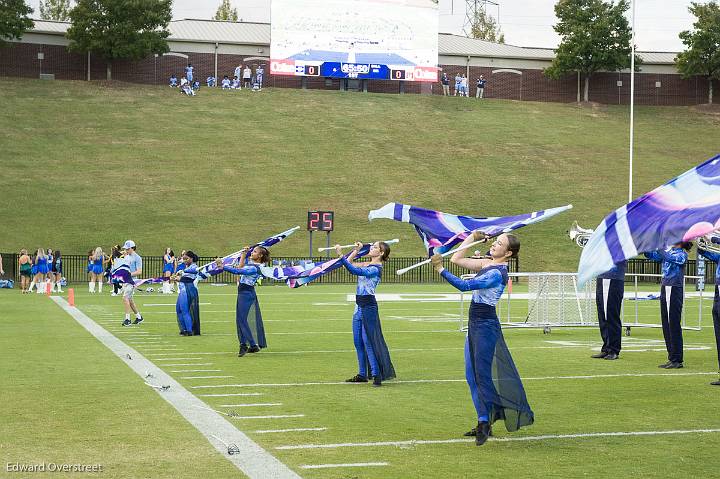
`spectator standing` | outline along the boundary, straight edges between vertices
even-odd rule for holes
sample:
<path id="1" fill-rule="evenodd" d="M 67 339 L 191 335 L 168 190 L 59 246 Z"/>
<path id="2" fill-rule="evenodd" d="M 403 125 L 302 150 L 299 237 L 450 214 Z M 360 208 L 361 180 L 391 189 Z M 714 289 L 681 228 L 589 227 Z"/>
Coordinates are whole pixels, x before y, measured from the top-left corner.
<path id="1" fill-rule="evenodd" d="M 243 84 L 245 88 L 250 88 L 251 85 L 252 71 L 249 65 L 246 65 L 245 69 L 243 71 Z"/>
<path id="2" fill-rule="evenodd" d="M 479 75 L 481 76 L 477 79 L 476 90 L 476 98 L 478 98 L 482 99 L 484 96 L 484 91 L 486 83 L 486 81 L 483 76 L 484 75 Z"/>
<path id="3" fill-rule="evenodd" d="M 455 85 L 454 96 L 457 96 L 459 93 L 461 88 L 462 78 L 459 73 L 455 76 Z"/>
<path id="4" fill-rule="evenodd" d="M 442 76 L 441 80 L 443 95 L 445 96 L 449 96 L 449 85 L 450 81 L 447 75 L 447 73 L 443 73 Z"/>
<path id="5" fill-rule="evenodd" d="M 185 75 L 188 81 L 188 82 L 192 84 L 193 80 L 193 72 L 194 68 L 191 63 L 188 63 L 188 65 L 185 69 Z"/>

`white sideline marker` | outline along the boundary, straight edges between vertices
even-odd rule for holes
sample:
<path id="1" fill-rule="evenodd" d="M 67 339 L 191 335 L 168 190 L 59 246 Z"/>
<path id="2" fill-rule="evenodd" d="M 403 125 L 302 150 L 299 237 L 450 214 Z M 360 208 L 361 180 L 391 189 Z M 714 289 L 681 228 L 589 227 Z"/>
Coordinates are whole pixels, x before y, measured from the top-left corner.
<path id="1" fill-rule="evenodd" d="M 387 466 L 390 464 L 386 462 L 375 462 L 371 463 L 356 463 L 334 464 L 306 465 L 300 465 L 299 467 L 302 469 L 314 469 L 337 468 L 367 467 L 383 466 Z"/>
<path id="2" fill-rule="evenodd" d="M 262 479 L 271 477 L 275 479 L 301 479 L 300 476 L 252 440 L 219 413 L 212 411 L 203 411 L 207 405 L 200 399 L 194 396 L 180 384 L 137 351 L 124 343 L 76 308 L 70 306 L 62 297 L 52 296 L 52 300 L 75 319 L 83 327 L 143 379 L 147 370 L 152 370 L 159 384 L 171 386 L 167 389 L 156 393 L 170 404 L 207 439 L 218 452 L 251 479 Z M 241 453 L 232 455 L 228 454 L 228 443 L 237 445 Z"/>
<path id="3" fill-rule="evenodd" d="M 719 433 L 720 429 L 695 429 L 693 430 L 640 431 L 628 432 L 606 432 L 552 435 L 505 437 L 490 437 L 487 442 L 515 442 L 572 439 L 582 439 L 604 437 L 633 436 L 644 436 L 690 434 Z M 418 445 L 441 444 L 468 443 L 474 443 L 475 439 L 469 439 L 427 440 L 411 440 L 356 443 L 321 444 L 313 444 L 278 446 L 274 449 L 281 450 L 327 449 L 355 447 L 413 446 Z"/>

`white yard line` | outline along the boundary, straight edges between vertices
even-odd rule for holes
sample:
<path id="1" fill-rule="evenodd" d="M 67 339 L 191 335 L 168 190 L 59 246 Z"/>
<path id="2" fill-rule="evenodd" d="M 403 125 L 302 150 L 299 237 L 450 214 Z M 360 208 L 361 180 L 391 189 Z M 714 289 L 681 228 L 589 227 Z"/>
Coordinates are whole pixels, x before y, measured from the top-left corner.
<path id="1" fill-rule="evenodd" d="M 390 464 L 386 462 L 373 462 L 369 463 L 358 463 L 330 464 L 308 465 L 300 465 L 299 467 L 302 469 L 315 469 L 338 468 L 368 467 L 384 466 L 388 466 Z"/>
<path id="2" fill-rule="evenodd" d="M 285 429 L 263 430 L 258 430 L 252 431 L 257 434 L 278 433 L 294 432 L 317 431 L 324 431 L 329 428 L 323 427 L 316 427 L 314 428 L 295 428 Z"/>
<path id="3" fill-rule="evenodd" d="M 214 364 L 212 363 L 178 363 L 176 364 L 166 364 L 162 366 L 166 366 L 169 367 L 190 366 L 209 366 Z"/>
<path id="4" fill-rule="evenodd" d="M 217 369 L 187 369 L 183 370 L 173 370 L 169 372 L 176 373 L 180 373 L 201 372 L 220 372 L 223 370 Z"/>
<path id="5" fill-rule="evenodd" d="M 611 374 L 589 375 L 565 376 L 523 377 L 522 381 L 545 380 L 566 380 L 589 379 L 617 378 L 634 377 L 664 377 L 687 376 L 696 376 L 717 375 L 717 372 L 694 372 L 692 373 L 633 373 Z M 341 385 L 357 387 L 356 384 L 343 381 L 339 382 L 315 382 L 293 383 L 259 383 L 237 384 L 209 385 L 203 385 L 191 386 L 192 389 L 223 388 L 226 387 L 283 387 L 306 386 L 320 386 Z M 419 379 L 415 380 L 391 380 L 386 384 L 439 383 L 465 383 L 466 379 Z"/>
<path id="6" fill-rule="evenodd" d="M 283 404 L 281 403 L 248 403 L 244 404 L 223 404 L 218 407 L 254 407 L 275 406 L 280 406 Z"/>
<path id="7" fill-rule="evenodd" d="M 646 436 L 692 434 L 719 433 L 720 429 L 695 429 L 693 430 L 638 431 L 630 432 L 606 432 L 552 435 L 505 437 L 490 437 L 487 442 L 508 442 L 576 439 L 583 439 L 605 437 L 632 436 Z M 281 450 L 327 449 L 359 447 L 382 447 L 391 446 L 395 447 L 437 444 L 472 443 L 476 439 L 468 439 L 426 440 L 412 440 L 390 441 L 358 443 L 316 444 L 294 445 L 279 446 L 274 449 Z"/>
<path id="8" fill-rule="evenodd" d="M 264 395 L 263 393 L 259 393 L 256 392 L 252 393 L 239 393 L 217 394 L 199 394 L 196 396 L 201 397 L 225 397 L 246 396 L 257 396 Z"/>
<path id="9" fill-rule="evenodd" d="M 248 416 L 233 416 L 233 419 L 277 419 L 292 418 L 305 417 L 305 414 L 291 414 L 289 415 L 270 415 Z"/>
<path id="10" fill-rule="evenodd" d="M 53 301 L 70 315 L 83 327 L 144 380 L 148 369 L 152 371 L 154 378 L 160 385 L 170 385 L 169 389 L 157 393 L 170 404 L 208 440 L 222 455 L 244 473 L 252 479 L 276 478 L 281 479 L 300 479 L 298 475 L 252 440 L 221 415 L 213 411 L 205 410 L 207 406 L 203 401 L 194 396 L 179 383 L 138 352 L 107 331 L 75 307 L 71 307 L 62 297 L 50 297 Z M 240 450 L 240 454 L 228 455 L 228 444 L 235 444 Z"/>
<path id="11" fill-rule="evenodd" d="M 217 375 L 215 376 L 185 376 L 180 378 L 183 379 L 209 379 L 228 378 L 232 378 L 235 376 L 229 375 Z"/>

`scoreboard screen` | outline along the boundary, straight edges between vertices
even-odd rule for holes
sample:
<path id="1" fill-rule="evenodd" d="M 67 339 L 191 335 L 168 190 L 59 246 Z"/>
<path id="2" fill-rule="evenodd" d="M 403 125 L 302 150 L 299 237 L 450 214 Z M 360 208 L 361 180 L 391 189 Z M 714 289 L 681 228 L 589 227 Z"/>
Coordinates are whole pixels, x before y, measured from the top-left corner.
<path id="1" fill-rule="evenodd" d="M 308 211 L 307 224 L 307 231 L 334 231 L 334 211 Z"/>
<path id="2" fill-rule="evenodd" d="M 281 75 L 436 82 L 438 78 L 438 4 L 430 0 L 303 0 L 273 0 L 271 4 L 271 36 L 270 69 L 272 74 Z"/>

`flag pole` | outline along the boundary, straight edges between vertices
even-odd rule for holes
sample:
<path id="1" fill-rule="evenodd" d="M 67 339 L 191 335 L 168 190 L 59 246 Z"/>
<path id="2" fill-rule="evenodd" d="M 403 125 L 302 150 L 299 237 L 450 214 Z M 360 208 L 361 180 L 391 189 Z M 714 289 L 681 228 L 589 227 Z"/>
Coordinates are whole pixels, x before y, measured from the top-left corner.
<path id="1" fill-rule="evenodd" d="M 445 257 L 460 251 L 462 251 L 472 247 L 478 244 L 486 242 L 488 238 L 473 242 L 465 246 L 460 247 L 454 250 L 449 251 L 441 254 L 442 257 Z M 405 268 L 397 270 L 396 273 L 397 275 L 401 275 L 411 270 L 426 264 L 430 263 L 431 259 L 429 257 L 428 259 L 415 264 Z"/>
<path id="2" fill-rule="evenodd" d="M 318 252 L 322 252 L 326 251 L 333 250 L 335 249 L 334 245 L 333 247 L 324 247 L 318 248 Z M 384 241 L 387 244 L 392 244 L 399 243 L 399 239 L 393 239 Z M 343 245 L 339 246 L 343 249 L 355 247 L 355 244 L 349 244 L 347 245 Z"/>
<path id="3" fill-rule="evenodd" d="M 633 161 L 634 139 L 634 102 L 635 80 L 635 0 L 631 0 L 631 23 L 632 27 L 631 34 L 631 61 L 630 84 L 630 130 L 629 134 L 630 138 L 629 143 L 629 179 L 628 202 L 629 204 L 633 198 Z"/>

